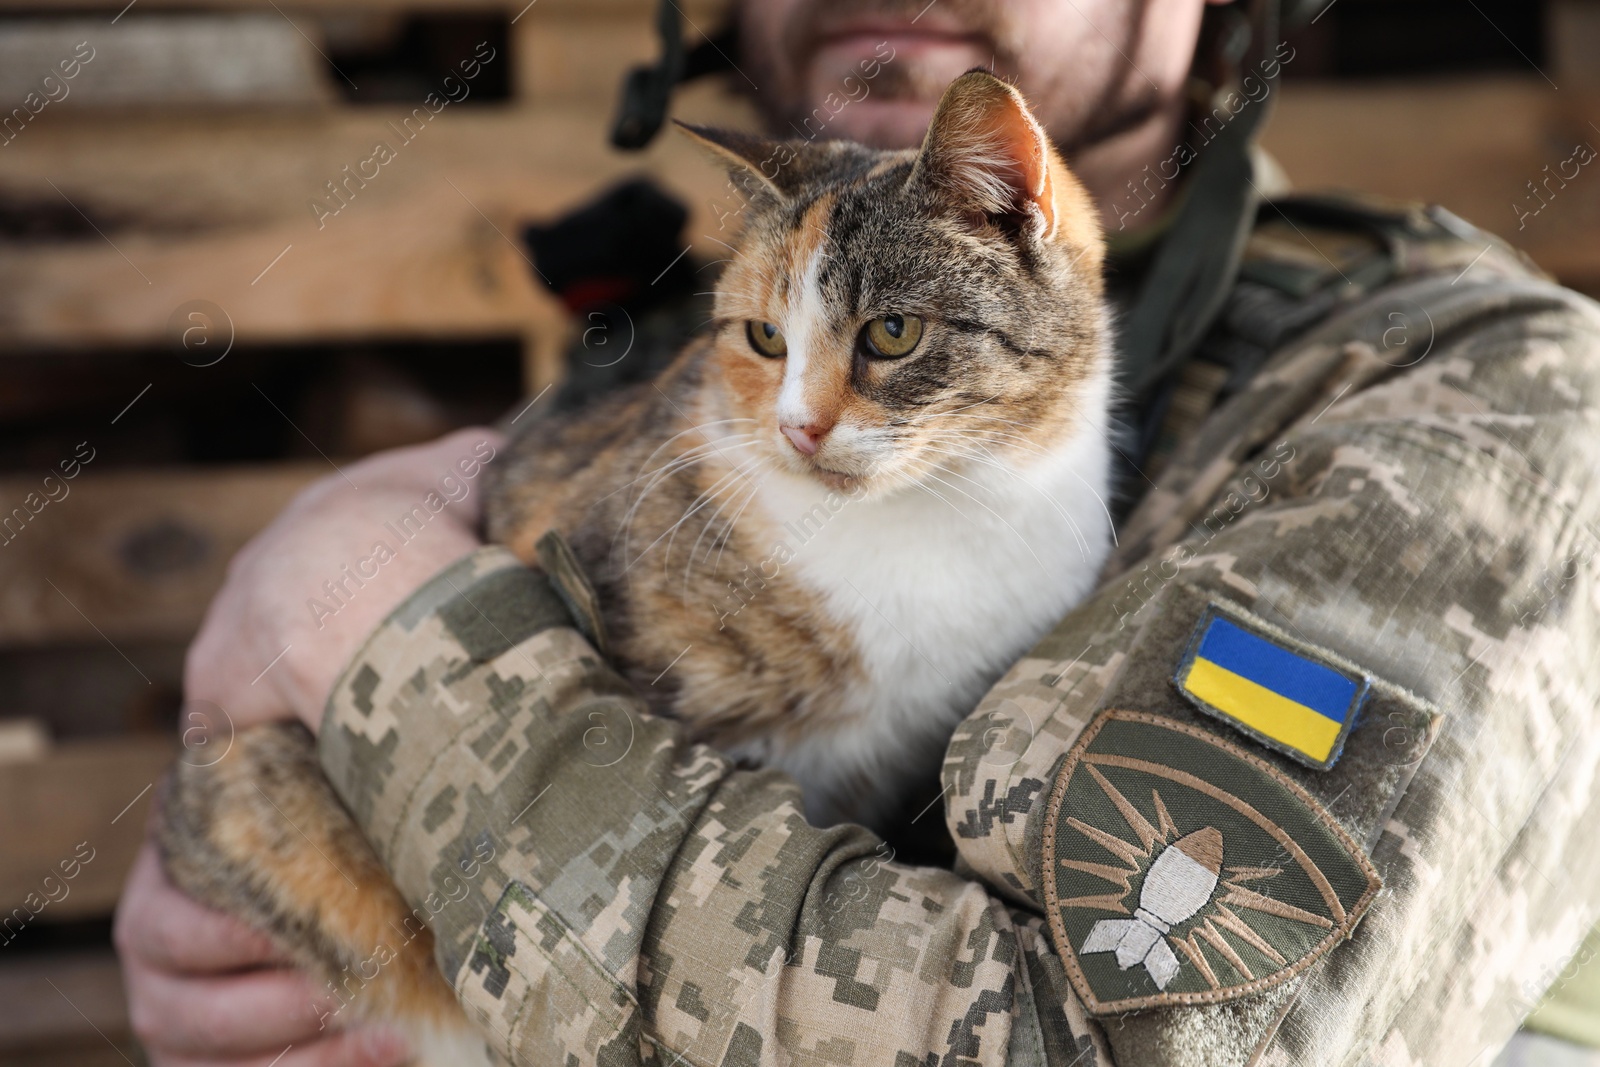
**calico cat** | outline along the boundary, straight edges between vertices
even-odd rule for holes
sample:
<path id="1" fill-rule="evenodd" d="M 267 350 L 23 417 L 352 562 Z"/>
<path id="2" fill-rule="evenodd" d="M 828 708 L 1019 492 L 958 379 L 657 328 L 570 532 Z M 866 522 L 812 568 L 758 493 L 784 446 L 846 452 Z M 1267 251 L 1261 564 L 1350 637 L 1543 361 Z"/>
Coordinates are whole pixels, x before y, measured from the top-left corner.
<path id="1" fill-rule="evenodd" d="M 976 72 L 950 88 L 920 152 L 882 152 L 843 142 L 791 147 L 704 129 L 689 132 L 724 157 L 751 195 L 743 241 L 718 283 L 710 328 L 659 378 L 592 410 L 535 424 L 500 463 L 488 532 L 527 560 L 544 530 L 563 531 L 600 596 L 618 664 L 659 711 L 685 721 L 699 740 L 797 778 L 812 821 L 879 823 L 904 794 L 908 776 L 937 765 L 951 730 L 1001 673 L 1089 589 L 1110 539 L 1104 502 L 1111 365 L 1100 290 L 1101 243 L 1093 207 L 1012 88 Z"/>
<path id="2" fill-rule="evenodd" d="M 914 780 L 936 769 L 952 729 L 1003 671 L 1090 589 L 1112 536 L 1106 507 L 1113 360 L 1101 278 L 1103 247 L 1095 209 L 1013 87 L 978 70 L 948 88 L 919 150 L 879 151 L 848 143 L 769 142 L 743 134 L 684 128 L 723 160 L 748 196 L 740 245 L 718 280 L 711 323 L 662 375 L 579 411 L 535 422 L 498 463 L 488 533 L 529 561 L 546 531 L 562 532 L 597 593 L 611 657 L 659 712 L 681 720 L 696 739 L 796 778 L 812 821 L 882 823 Z M 261 729 L 239 737 L 238 753 L 212 769 L 181 766 L 167 795 L 166 864 L 176 881 L 201 898 L 265 926 L 330 975 L 364 957 L 376 930 L 407 909 L 320 776 L 306 734 Z M 463 1034 L 464 1021 L 436 971 L 386 967 L 387 992 L 363 998 L 363 1015 L 410 1020 L 422 1034 Z M 346 855 L 361 887 L 336 880 L 308 846 Z"/>

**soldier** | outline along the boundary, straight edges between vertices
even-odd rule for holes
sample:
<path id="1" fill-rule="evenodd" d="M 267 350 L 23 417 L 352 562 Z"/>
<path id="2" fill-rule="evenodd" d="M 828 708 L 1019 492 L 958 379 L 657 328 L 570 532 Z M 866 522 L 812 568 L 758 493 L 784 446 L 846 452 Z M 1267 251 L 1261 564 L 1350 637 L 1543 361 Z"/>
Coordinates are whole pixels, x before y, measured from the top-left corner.
<path id="1" fill-rule="evenodd" d="M 1600 585 L 1597 581 L 1600 308 L 1554 285 L 1504 244 L 1439 209 L 1283 195 L 1251 145 L 1290 49 L 1268 3 L 1205 6 L 1200 0 L 938 4 L 751 1 L 740 6 L 740 65 L 763 72 L 774 125 L 806 121 L 841 74 L 884 39 L 896 45 L 870 96 L 830 115 L 829 136 L 914 144 L 944 83 L 975 64 L 1015 77 L 1103 207 L 1123 321 L 1119 356 L 1138 435 L 1128 451 L 1129 504 L 1105 581 L 990 692 L 950 742 L 938 799 L 958 853 L 952 869 L 908 865 L 863 829 L 806 825 L 792 785 L 683 744 L 678 725 L 645 716 L 574 627 L 533 628 L 515 607 L 581 575 L 542 575 L 477 540 L 474 499 L 447 510 L 319 630 L 303 613 L 303 579 L 364 553 L 378 525 L 492 433 L 480 430 L 368 460 L 311 489 L 240 555 L 188 658 L 188 697 L 226 706 L 236 725 L 294 716 L 318 731 L 324 768 L 411 900 L 434 901 L 439 965 L 500 1056 L 519 1064 L 1272 1064 L 1486 1064 L 1570 962 L 1600 909 L 1600 852 L 1590 847 L 1600 758 Z M 398 1063 L 406 1053 L 388 1034 L 318 1035 L 313 990 L 274 963 L 271 945 L 176 896 L 147 850 L 131 877 L 117 924 L 136 1029 L 157 1063 Z M 462 899 L 441 882 L 486 842 L 495 848 Z M 248 684 L 288 644 L 295 652 Z"/>

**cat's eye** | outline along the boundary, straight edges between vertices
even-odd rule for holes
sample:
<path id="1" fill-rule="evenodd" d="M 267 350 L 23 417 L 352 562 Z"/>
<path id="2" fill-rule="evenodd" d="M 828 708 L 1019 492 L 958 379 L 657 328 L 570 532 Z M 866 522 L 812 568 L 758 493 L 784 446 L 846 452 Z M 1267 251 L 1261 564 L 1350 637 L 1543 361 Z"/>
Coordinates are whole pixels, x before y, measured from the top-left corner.
<path id="1" fill-rule="evenodd" d="M 786 339 L 774 324 L 762 321 L 750 320 L 747 324 L 747 336 L 750 344 L 757 353 L 770 358 L 780 358 L 786 355 L 787 350 Z"/>
<path id="2" fill-rule="evenodd" d="M 863 337 L 870 354 L 880 358 L 898 358 L 908 355 L 918 344 L 923 332 L 923 323 L 920 317 L 910 314 L 893 313 L 872 319 L 863 330 Z"/>

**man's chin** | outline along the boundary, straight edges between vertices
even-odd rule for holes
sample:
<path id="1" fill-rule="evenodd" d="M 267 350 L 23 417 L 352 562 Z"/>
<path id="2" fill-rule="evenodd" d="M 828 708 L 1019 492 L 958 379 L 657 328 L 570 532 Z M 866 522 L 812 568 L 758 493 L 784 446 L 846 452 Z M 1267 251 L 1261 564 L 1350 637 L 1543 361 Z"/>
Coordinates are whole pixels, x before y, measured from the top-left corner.
<path id="1" fill-rule="evenodd" d="M 878 100 L 870 98 L 848 105 L 833 118 L 823 134 L 828 138 L 850 140 L 885 149 L 913 148 L 920 146 L 937 104 L 937 100 L 891 99 Z"/>
<path id="2" fill-rule="evenodd" d="M 824 43 L 810 60 L 805 85 L 812 108 L 803 135 L 849 139 L 889 149 L 919 146 L 942 93 L 951 81 L 976 65 L 989 65 L 994 51 L 977 38 L 932 34 L 875 32 L 836 38 Z M 893 47 L 888 59 L 882 59 L 885 47 Z"/>

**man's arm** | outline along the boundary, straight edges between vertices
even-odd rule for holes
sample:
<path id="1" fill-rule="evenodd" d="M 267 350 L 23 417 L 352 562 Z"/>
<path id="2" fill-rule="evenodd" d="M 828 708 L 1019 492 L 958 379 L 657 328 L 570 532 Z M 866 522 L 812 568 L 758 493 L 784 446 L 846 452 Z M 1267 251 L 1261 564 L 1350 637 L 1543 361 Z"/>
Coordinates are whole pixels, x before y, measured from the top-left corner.
<path id="1" fill-rule="evenodd" d="M 1095 1036 L 1040 925 L 1037 863 L 1042 796 L 1011 816 L 999 837 L 962 840 L 966 867 L 1008 887 L 1004 904 L 977 880 L 896 864 L 859 828 L 814 829 L 803 822 L 793 788 L 776 776 L 735 771 L 718 754 L 685 744 L 676 724 L 651 719 L 572 629 L 518 624 L 519 583 L 534 580 L 493 549 L 437 579 L 377 632 L 334 690 L 322 739 L 325 766 L 408 895 L 435 912 L 441 963 L 467 1005 L 519 1063 L 549 1063 L 561 1056 L 707 1064 L 803 1053 L 849 1065 L 958 1057 L 976 1062 L 1070 1062 Z M 1424 296 L 1440 313 L 1430 355 L 1410 370 L 1364 367 L 1325 412 L 1306 408 L 1286 438 L 1298 451 L 1285 480 L 1245 518 L 1213 534 L 1183 573 L 1188 587 L 1221 600 L 1277 603 L 1282 619 L 1384 678 L 1425 694 L 1461 722 L 1438 743 L 1393 826 L 1427 826 L 1429 840 L 1383 839 L 1378 857 L 1395 880 L 1375 921 L 1310 975 L 1316 991 L 1285 1032 L 1297 1044 L 1315 1034 L 1320 1054 L 1361 1047 L 1373 1032 L 1346 1025 L 1355 1013 L 1393 1020 L 1401 998 L 1421 993 L 1414 970 L 1381 966 L 1396 948 L 1419 961 L 1448 958 L 1498 865 L 1519 855 L 1510 841 L 1450 827 L 1468 801 L 1447 780 L 1463 773 L 1523 826 L 1545 819 L 1547 843 L 1561 844 L 1579 830 L 1567 787 L 1595 766 L 1593 745 L 1571 745 L 1600 688 L 1583 642 L 1600 616 L 1589 566 L 1541 600 L 1540 576 L 1560 570 L 1596 519 L 1600 324 L 1591 304 L 1537 283 L 1450 294 L 1442 281 Z M 1114 686 L 1141 629 L 1120 624 L 1116 596 L 1102 595 L 1064 621 L 1057 633 L 1088 633 L 1100 644 L 1062 681 L 1018 766 L 1048 769 Z M 1568 676 L 1541 683 L 1517 674 L 1517 648 L 1531 648 Z M 1556 706 L 1564 764 L 1526 736 Z M 1586 891 L 1571 883 L 1549 900 L 1580 934 Z M 495 859 L 465 888 L 452 874 L 479 843 L 493 842 Z M 1226 457 L 1213 496 L 1249 469 L 1257 448 Z M 1379 306 L 1359 328 L 1371 350 L 1388 324 Z M 1396 564 L 1428 585 L 1428 599 L 1382 567 Z M 1456 604 L 1437 598 L 1447 586 L 1478 581 Z M 1561 803 L 1541 808 L 1539 783 L 1556 783 Z"/>
<path id="2" fill-rule="evenodd" d="M 1600 732 L 1600 484 L 1600 317 L 1593 303 L 1511 269 L 1502 250 L 1484 257 L 1467 245 L 1457 267 L 1376 295 L 1273 361 L 1250 388 L 1209 420 L 1126 525 L 1120 573 L 997 686 L 951 745 L 963 769 L 949 800 L 971 869 L 1023 897 L 1039 895 L 1042 805 L 1015 798 L 1050 788 L 1056 758 L 1101 707 L 1183 708 L 1173 679 L 1206 602 L 1236 607 L 1420 697 L 1444 716 L 1436 737 L 1401 796 L 1385 758 L 1412 765 L 1426 710 L 1369 708 L 1357 730 L 1376 730 L 1377 758 L 1349 751 L 1334 772 L 1307 771 L 1280 759 L 1367 848 L 1386 885 L 1352 941 L 1337 947 L 1260 1020 L 1256 1033 L 1277 1033 L 1260 1062 L 1356 1063 L 1355 1053 L 1383 1047 L 1377 1061 L 1446 1067 L 1490 1059 L 1595 921 L 1600 895 L 1593 831 Z M 1119 1062 L 1139 1063 L 1188 1023 L 1177 1008 L 1140 1014 L 1106 1028 Z M 979 726 L 1010 711 L 1041 735 L 1019 755 L 991 754 Z M 1244 736 L 1201 718 L 1237 741 Z"/>
<path id="3" fill-rule="evenodd" d="M 115 940 L 124 971 L 132 1029 L 152 1064 L 169 1067 L 399 1067 L 412 1057 L 403 1037 L 373 1026 L 337 1032 L 322 1031 L 318 1020 L 329 995 L 290 963 L 266 935 L 194 901 L 167 882 L 154 841 L 147 841 L 135 860 L 116 915 Z"/>
<path id="4" fill-rule="evenodd" d="M 883 842 L 857 826 L 817 829 L 804 821 L 795 784 L 777 773 L 740 771 L 711 749 L 686 743 L 680 724 L 643 714 L 643 703 L 565 621 L 538 607 L 552 600 L 547 580 L 501 548 L 486 548 L 444 571 L 398 610 L 359 653 L 334 690 L 320 739 L 324 765 L 405 893 L 431 916 L 440 964 L 471 1013 L 517 1063 L 612 1062 L 754 1063 L 804 1053 L 848 1064 L 919 1062 L 955 1055 L 974 1063 L 1005 1064 L 1013 1041 L 1030 1050 L 1020 1062 L 1071 1063 L 1079 1051 L 1058 1018 L 1040 1026 L 1034 987 L 1055 1017 L 1070 996 L 1036 918 L 1004 906 L 980 884 L 940 870 L 898 865 Z M 1044 1032 L 1064 1058 L 1044 1058 Z"/>
<path id="5" fill-rule="evenodd" d="M 479 487 L 460 467 L 501 442 L 494 430 L 468 429 L 420 447 L 395 450 L 347 466 L 310 487 L 237 555 L 186 659 L 186 700 L 216 732 L 195 730 L 185 716 L 185 745 L 226 745 L 233 731 L 277 718 L 319 722 L 327 694 L 346 661 L 394 606 L 443 566 L 478 547 Z M 353 1064 L 387 1067 L 410 1057 L 399 1037 L 370 1029 L 330 1034 L 318 1030 L 318 1009 L 324 995 L 259 933 L 190 899 L 167 882 L 153 843 L 147 841 L 127 880 L 117 912 L 116 937 L 133 1026 L 152 1063 L 165 1067 L 332 1067 Z M 448 503 L 374 576 L 357 589 L 341 571 L 370 555 L 375 539 L 394 539 L 383 527 L 438 490 L 444 478 Z M 323 581 L 343 581 L 348 595 L 332 615 L 311 610 L 310 601 L 329 604 Z M 212 749 L 195 749 L 193 758 L 207 759 Z"/>

